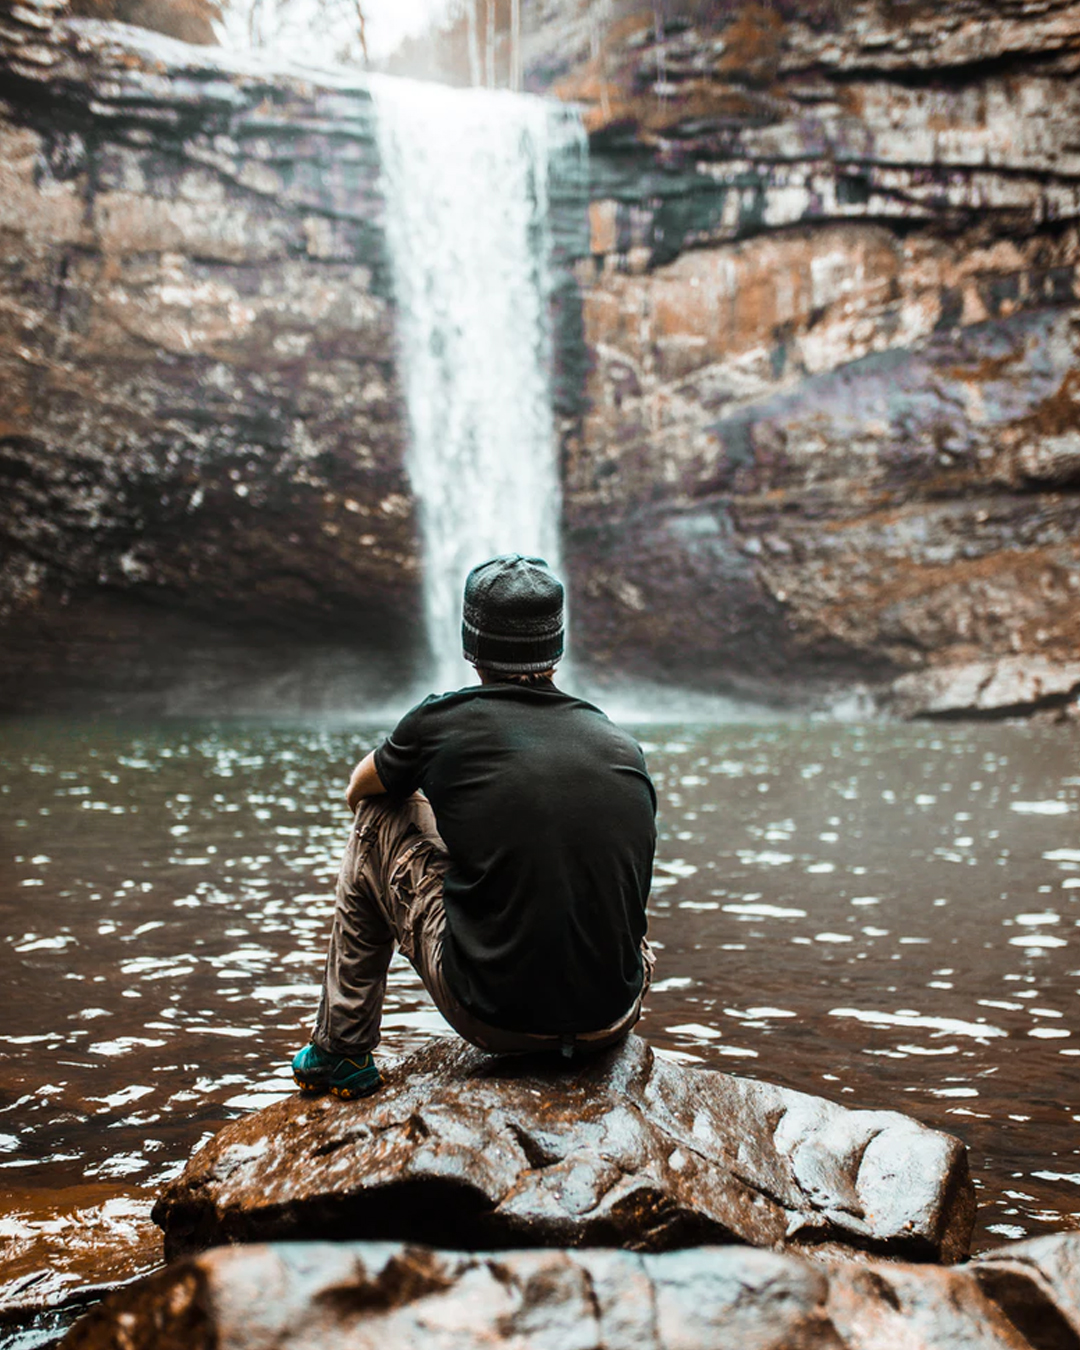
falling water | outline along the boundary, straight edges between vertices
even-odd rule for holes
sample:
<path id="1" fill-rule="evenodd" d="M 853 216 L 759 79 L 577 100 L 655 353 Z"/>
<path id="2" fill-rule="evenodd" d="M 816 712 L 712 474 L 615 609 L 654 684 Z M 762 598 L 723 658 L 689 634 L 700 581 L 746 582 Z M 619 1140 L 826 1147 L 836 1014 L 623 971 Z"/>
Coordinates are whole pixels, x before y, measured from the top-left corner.
<path id="1" fill-rule="evenodd" d="M 549 190 L 561 170 L 582 160 L 584 139 L 576 112 L 536 98 L 503 92 L 457 89 L 382 76 L 372 80 L 387 213 L 386 229 L 398 308 L 398 337 L 410 428 L 408 467 L 419 510 L 424 557 L 424 607 L 437 688 L 457 688 L 468 674 L 460 655 L 460 604 L 464 577 L 475 563 L 500 552 L 537 554 L 559 567 L 560 491 L 552 402 L 550 307 L 553 274 Z"/>

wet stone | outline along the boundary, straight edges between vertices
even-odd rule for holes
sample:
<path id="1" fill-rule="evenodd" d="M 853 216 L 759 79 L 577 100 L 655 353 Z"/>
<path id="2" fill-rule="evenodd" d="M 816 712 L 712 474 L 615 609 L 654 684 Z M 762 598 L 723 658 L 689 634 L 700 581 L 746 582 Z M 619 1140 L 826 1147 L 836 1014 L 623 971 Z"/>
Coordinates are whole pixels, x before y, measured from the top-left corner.
<path id="1" fill-rule="evenodd" d="M 458 1348 L 512 1346 L 517 1350 L 694 1350 L 720 1346 L 749 1350 L 985 1350 L 1029 1350 L 1076 1346 L 1075 1297 L 1065 1286 L 1080 1252 L 1080 1234 L 1065 1234 L 1043 1240 L 1041 1257 L 1034 1263 L 1014 1245 L 987 1262 L 1017 1266 L 1017 1283 L 1004 1302 L 979 1282 L 976 1265 L 948 1268 L 875 1261 L 817 1263 L 797 1256 L 728 1245 L 650 1255 L 597 1249 L 462 1253 L 383 1243 L 287 1243 L 224 1248 L 181 1259 L 164 1271 L 118 1293 L 79 1323 L 62 1343 L 67 1350 L 203 1350 L 299 1350 L 316 1346 L 401 1348 L 432 1344 Z M 1019 1290 L 1024 1282 L 1034 1302 L 1026 1308 Z M 1040 1277 L 1051 1281 L 1041 1293 L 1034 1285 Z"/>
<path id="2" fill-rule="evenodd" d="M 1014 1324 L 1027 1331 L 1033 1344 L 1070 1350 L 1080 1344 L 1080 1233 L 1072 1232 L 1016 1242 L 984 1254 L 972 1263 L 971 1270 L 982 1291 L 1005 1309 Z"/>
<path id="3" fill-rule="evenodd" d="M 774 1085 L 676 1065 L 659 1058 L 641 1038 L 632 1037 L 622 1046 L 586 1061 L 495 1058 L 455 1041 L 437 1041 L 387 1069 L 383 1091 L 355 1104 L 296 1095 L 229 1125 L 192 1157 L 182 1175 L 167 1186 L 153 1210 L 169 1258 L 223 1243 L 310 1239 L 414 1241 L 449 1249 L 604 1246 L 656 1252 L 704 1244 L 735 1242 L 764 1248 L 843 1253 L 854 1249 L 917 1260 L 954 1261 L 967 1254 L 976 1205 L 963 1144 L 891 1111 L 852 1110 Z"/>

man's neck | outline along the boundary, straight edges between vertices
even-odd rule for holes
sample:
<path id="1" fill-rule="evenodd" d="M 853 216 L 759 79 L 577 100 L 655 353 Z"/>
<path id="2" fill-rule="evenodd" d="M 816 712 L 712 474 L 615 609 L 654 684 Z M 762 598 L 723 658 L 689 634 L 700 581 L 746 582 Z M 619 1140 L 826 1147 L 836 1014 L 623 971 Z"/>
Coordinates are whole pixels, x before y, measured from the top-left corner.
<path id="1" fill-rule="evenodd" d="M 513 684 L 527 687 L 536 683 L 553 682 L 555 673 L 554 668 L 538 673 L 526 680 L 518 678 L 511 674 L 498 672 L 482 667 L 475 667 L 477 674 L 482 685 L 501 683 Z"/>

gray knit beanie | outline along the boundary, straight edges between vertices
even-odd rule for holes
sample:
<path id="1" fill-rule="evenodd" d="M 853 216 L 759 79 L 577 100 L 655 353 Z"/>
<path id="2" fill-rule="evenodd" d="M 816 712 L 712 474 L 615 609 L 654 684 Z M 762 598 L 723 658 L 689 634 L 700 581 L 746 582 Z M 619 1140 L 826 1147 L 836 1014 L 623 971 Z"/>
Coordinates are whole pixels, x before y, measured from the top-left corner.
<path id="1" fill-rule="evenodd" d="M 524 674 L 544 671 L 554 666 L 564 651 L 563 587 L 542 558 L 507 553 L 479 565 L 470 572 L 465 584 L 462 632 L 464 658 L 472 664 L 506 674 Z"/>

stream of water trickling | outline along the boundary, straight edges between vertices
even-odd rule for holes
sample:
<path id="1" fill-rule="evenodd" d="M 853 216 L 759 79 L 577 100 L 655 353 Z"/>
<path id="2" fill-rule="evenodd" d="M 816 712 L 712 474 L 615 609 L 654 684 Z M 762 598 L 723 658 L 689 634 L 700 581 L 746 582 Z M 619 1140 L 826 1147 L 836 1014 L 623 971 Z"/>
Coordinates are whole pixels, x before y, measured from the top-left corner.
<path id="1" fill-rule="evenodd" d="M 499 91 L 464 90 L 388 77 L 371 78 L 387 214 L 386 232 L 397 304 L 397 335 L 410 429 L 407 464 L 418 506 L 422 538 L 425 612 L 435 688 L 456 688 L 469 677 L 460 654 L 460 601 L 465 575 L 476 562 L 505 551 L 540 554 L 558 571 L 561 496 L 552 410 L 550 305 L 552 281 L 549 182 L 553 175 L 572 173 L 587 147 L 578 114 L 562 104 Z"/>

